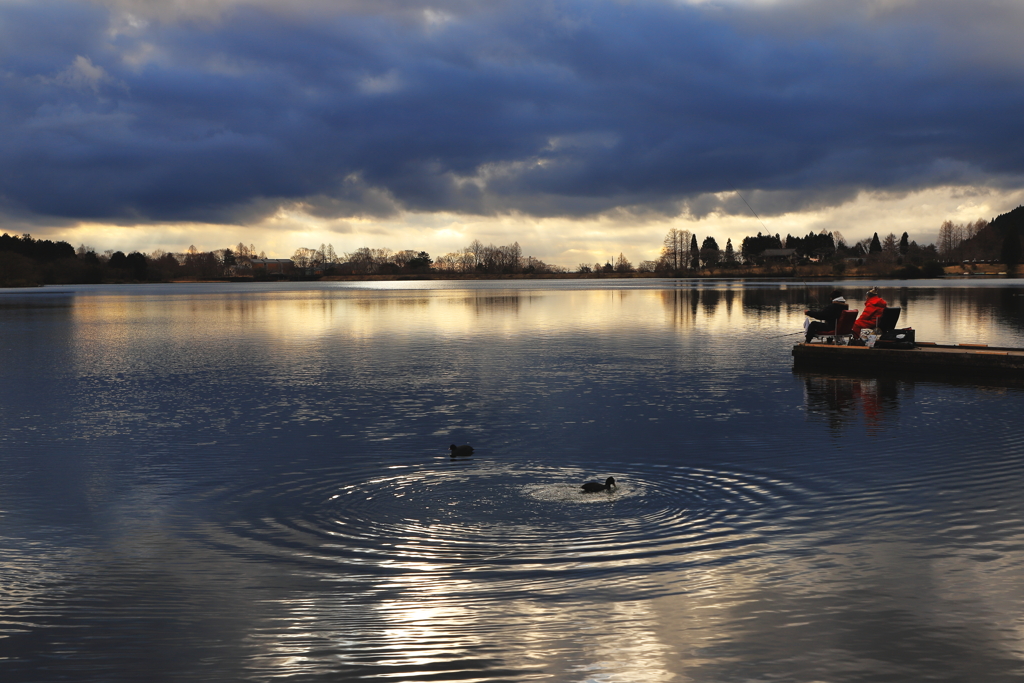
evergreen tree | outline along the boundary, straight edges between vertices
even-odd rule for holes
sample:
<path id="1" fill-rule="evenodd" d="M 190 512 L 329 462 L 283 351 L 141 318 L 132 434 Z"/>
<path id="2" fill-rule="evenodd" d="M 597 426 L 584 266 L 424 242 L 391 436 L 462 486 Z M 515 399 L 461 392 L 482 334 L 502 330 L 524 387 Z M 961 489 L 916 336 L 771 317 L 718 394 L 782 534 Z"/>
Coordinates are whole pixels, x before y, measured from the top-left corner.
<path id="1" fill-rule="evenodd" d="M 708 266 L 712 266 L 717 265 L 720 257 L 720 251 L 717 242 L 713 236 L 709 236 L 704 239 L 700 252 L 701 261 Z"/>
<path id="2" fill-rule="evenodd" d="M 125 258 L 126 268 L 130 273 L 132 278 L 137 281 L 145 281 L 148 276 L 148 260 L 144 254 L 136 251 L 128 254 Z"/>
<path id="3" fill-rule="evenodd" d="M 692 269 L 699 270 L 700 266 L 700 257 L 697 239 L 696 235 L 694 234 L 691 239 L 690 252 L 692 261 L 691 264 Z"/>
<path id="4" fill-rule="evenodd" d="M 906 256 L 908 252 L 909 248 L 909 236 L 907 232 L 904 232 L 900 240 L 899 245 L 899 252 L 902 256 Z"/>
<path id="5" fill-rule="evenodd" d="M 731 264 L 735 263 L 735 255 L 733 246 L 731 242 L 731 238 L 727 238 L 727 243 L 725 249 L 725 259 L 726 263 Z"/>
<path id="6" fill-rule="evenodd" d="M 882 246 L 878 236 L 877 231 L 873 236 L 869 249 L 869 254 L 873 254 L 882 252 Z"/>
<path id="7" fill-rule="evenodd" d="M 1021 260 L 1022 250 L 1020 238 L 1018 231 L 1014 226 L 1007 226 L 1004 232 L 1001 250 L 1001 259 L 1006 266 L 1007 275 L 1015 272 L 1017 266 Z"/>
<path id="8" fill-rule="evenodd" d="M 129 266 L 126 255 L 121 251 L 115 251 L 108 260 L 108 266 L 113 269 L 122 270 L 126 270 Z"/>
<path id="9" fill-rule="evenodd" d="M 406 263 L 406 267 L 410 270 L 429 270 L 433 262 L 428 252 L 420 251 L 417 255 Z"/>
<path id="10" fill-rule="evenodd" d="M 777 237 L 769 235 L 762 235 L 759 231 L 756 237 L 748 236 L 744 238 L 741 244 L 741 253 L 745 261 L 749 263 L 754 261 L 767 249 L 782 248 L 782 243 Z"/>

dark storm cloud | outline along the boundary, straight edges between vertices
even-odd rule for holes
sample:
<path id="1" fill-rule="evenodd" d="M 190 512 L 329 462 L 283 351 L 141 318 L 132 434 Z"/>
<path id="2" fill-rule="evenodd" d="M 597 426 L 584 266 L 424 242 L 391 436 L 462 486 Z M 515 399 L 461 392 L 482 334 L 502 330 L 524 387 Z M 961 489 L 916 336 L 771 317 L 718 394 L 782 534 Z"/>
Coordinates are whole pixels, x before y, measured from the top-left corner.
<path id="1" fill-rule="evenodd" d="M 44 1 L 0 5 L 0 126 L 0 206 L 9 214 L 112 220 L 250 220 L 285 204 L 326 216 L 386 215 L 401 210 L 579 216 L 614 209 L 671 214 L 745 210 L 712 195 L 733 190 L 763 192 L 766 212 L 837 205 L 863 190 L 908 191 L 936 185 L 1019 182 L 1024 164 L 1020 114 L 1024 109 L 1024 59 L 1018 46 L 1023 14 L 999 3 L 972 3 L 970 13 L 954 3 L 785 3 L 765 8 L 598 2 L 464 4 L 335 6 L 296 3 L 286 9 L 228 2 L 218 16 L 149 17 L 144 7 Z"/>

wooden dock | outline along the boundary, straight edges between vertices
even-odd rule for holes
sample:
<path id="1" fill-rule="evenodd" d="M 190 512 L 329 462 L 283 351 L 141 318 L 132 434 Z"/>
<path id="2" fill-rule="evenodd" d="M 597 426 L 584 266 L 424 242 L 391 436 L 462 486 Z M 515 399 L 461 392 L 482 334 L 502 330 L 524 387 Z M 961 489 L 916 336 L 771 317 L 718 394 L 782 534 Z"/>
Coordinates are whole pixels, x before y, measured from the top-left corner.
<path id="1" fill-rule="evenodd" d="M 913 348 L 903 349 L 809 343 L 801 343 L 793 346 L 794 370 L 808 369 L 841 372 L 873 373 L 880 372 L 901 374 L 932 375 L 939 377 L 956 376 L 966 378 L 975 377 L 991 379 L 1024 380 L 1024 349 L 970 344 L 942 345 L 929 342 L 918 342 Z"/>

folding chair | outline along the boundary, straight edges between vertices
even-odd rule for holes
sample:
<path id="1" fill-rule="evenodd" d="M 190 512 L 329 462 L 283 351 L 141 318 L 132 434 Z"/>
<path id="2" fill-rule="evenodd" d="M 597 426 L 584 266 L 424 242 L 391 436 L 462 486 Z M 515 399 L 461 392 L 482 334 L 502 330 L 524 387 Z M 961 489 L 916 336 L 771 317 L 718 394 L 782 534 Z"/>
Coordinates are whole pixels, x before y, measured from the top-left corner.
<path id="1" fill-rule="evenodd" d="M 877 324 L 877 328 L 885 332 L 894 330 L 901 313 L 901 307 L 886 307 L 882 312 Z"/>
<path id="2" fill-rule="evenodd" d="M 831 330 L 819 332 L 815 333 L 812 338 L 819 338 L 826 339 L 831 337 L 834 344 L 846 344 L 852 336 L 852 327 L 858 316 L 859 312 L 857 309 L 850 309 L 842 311 L 835 327 Z"/>

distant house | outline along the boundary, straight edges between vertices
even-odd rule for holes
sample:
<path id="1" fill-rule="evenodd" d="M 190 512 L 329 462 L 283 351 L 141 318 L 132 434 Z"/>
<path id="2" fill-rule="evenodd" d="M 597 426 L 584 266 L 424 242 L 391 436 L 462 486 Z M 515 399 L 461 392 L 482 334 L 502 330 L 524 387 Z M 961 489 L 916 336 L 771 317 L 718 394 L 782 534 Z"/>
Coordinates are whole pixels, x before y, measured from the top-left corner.
<path id="1" fill-rule="evenodd" d="M 271 274 L 284 274 L 293 267 L 293 261 L 290 259 L 266 259 L 254 258 L 249 260 L 254 274 L 270 275 Z"/>
<path id="2" fill-rule="evenodd" d="M 761 257 L 766 263 L 779 262 L 791 262 L 797 260 L 796 249 L 792 249 L 780 248 L 776 249 L 767 249 L 762 252 Z"/>

